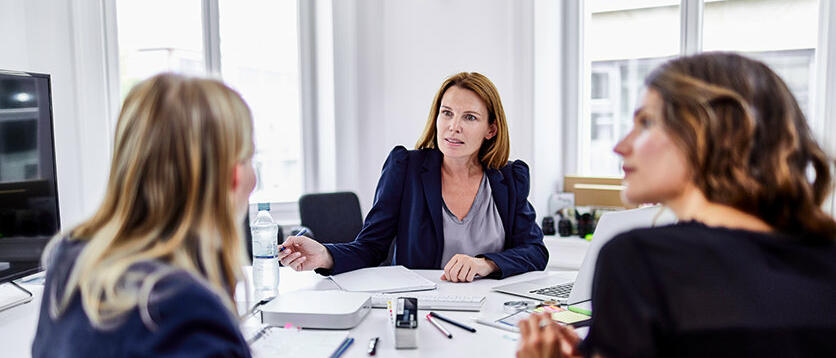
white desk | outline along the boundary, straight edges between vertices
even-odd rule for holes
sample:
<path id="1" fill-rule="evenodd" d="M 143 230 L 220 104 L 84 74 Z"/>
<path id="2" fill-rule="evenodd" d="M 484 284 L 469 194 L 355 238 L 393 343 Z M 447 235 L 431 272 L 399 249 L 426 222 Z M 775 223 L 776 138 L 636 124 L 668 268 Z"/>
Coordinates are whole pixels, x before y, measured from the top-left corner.
<path id="1" fill-rule="evenodd" d="M 418 349 L 404 350 L 395 350 L 388 328 L 388 317 L 385 309 L 373 309 L 359 325 L 351 330 L 349 336 L 356 340 L 343 357 L 367 357 L 366 352 L 368 341 L 374 337 L 381 337 L 377 348 L 379 357 L 464 357 L 473 356 L 496 357 L 514 357 L 517 346 L 517 334 L 476 323 L 473 318 L 479 315 L 488 314 L 498 315 L 503 313 L 503 305 L 505 301 L 522 299 L 515 296 L 491 291 L 490 288 L 496 285 L 546 276 L 552 274 L 574 277 L 575 272 L 532 272 L 508 278 L 504 280 L 478 280 L 471 283 L 451 283 L 440 280 L 441 270 L 414 270 L 421 275 L 438 284 L 437 293 L 445 295 L 485 295 L 486 299 L 481 312 L 469 312 L 439 311 L 442 315 L 476 328 L 477 333 L 471 333 L 448 324 L 444 324 L 453 335 L 453 339 L 448 339 L 436 330 L 424 317 L 429 311 L 420 310 Z M 311 272 L 295 272 L 282 266 L 279 293 L 283 293 L 298 290 L 321 290 L 338 288 L 331 280 Z M 252 320 L 244 325 L 244 331 L 250 331 L 259 322 Z"/>
<path id="2" fill-rule="evenodd" d="M 22 286 L 33 294 L 33 298 L 30 302 L 0 312 L 0 356 L 5 357 L 31 357 L 31 345 L 33 341 L 37 325 L 42 294 L 43 290 L 43 286 L 38 284 L 22 284 Z M 0 285 L 0 300 L 5 302 L 17 298 L 25 296 L 23 292 L 8 284 Z"/>
<path id="3" fill-rule="evenodd" d="M 463 312 L 443 311 L 443 315 L 477 328 L 477 333 L 470 333 L 445 323 L 455 338 L 449 340 L 443 336 L 423 318 L 419 323 L 419 350 L 394 350 L 387 328 L 388 318 L 382 309 L 373 309 L 360 325 L 351 330 L 350 335 L 356 340 L 343 357 L 366 357 L 366 348 L 369 338 L 381 337 L 378 347 L 379 357 L 439 357 L 456 356 L 513 357 L 517 346 L 515 334 L 475 323 L 471 318 L 481 314 L 502 312 L 502 304 L 506 301 L 521 298 L 489 290 L 496 285 L 546 276 L 552 272 L 532 272 L 502 280 L 478 280 L 472 283 L 450 283 L 439 280 L 441 270 L 417 270 L 421 275 L 439 284 L 438 293 L 457 295 L 485 295 L 487 299 L 481 312 Z M 31 302 L 0 312 L 0 357 L 30 357 L 30 351 L 37 324 L 43 286 L 35 284 L 23 284 L 25 288 L 33 293 L 34 297 Z M 545 242 L 550 251 L 549 268 L 578 268 L 588 245 L 585 241 L 572 238 L 546 237 Z M 279 293 L 302 289 L 335 289 L 333 282 L 312 272 L 296 272 L 282 267 Z M 0 300 L 8 299 L 13 295 L 20 295 L 15 289 L 3 284 L 0 288 Z M 246 310 L 243 293 L 237 300 L 242 309 Z M 245 331 L 258 322 L 248 321 L 242 327 Z M 574 275 L 574 272 L 556 272 L 561 275 Z"/>

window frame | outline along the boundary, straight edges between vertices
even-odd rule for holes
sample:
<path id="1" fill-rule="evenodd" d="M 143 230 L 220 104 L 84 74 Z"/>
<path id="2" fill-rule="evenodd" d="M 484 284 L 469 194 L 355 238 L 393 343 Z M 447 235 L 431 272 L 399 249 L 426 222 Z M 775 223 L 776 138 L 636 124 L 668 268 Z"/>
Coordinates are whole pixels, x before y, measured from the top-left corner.
<path id="1" fill-rule="evenodd" d="M 567 58 L 558 69 L 564 83 L 558 95 L 563 106 L 563 122 L 561 126 L 563 136 L 573 132 L 578 140 L 562 140 L 563 159 L 561 165 L 560 172 L 567 175 L 580 173 L 584 152 L 589 150 L 590 121 L 584 120 L 590 116 L 589 86 L 586 81 L 591 75 L 590 65 L 584 60 L 585 46 L 585 25 L 589 20 L 589 14 L 585 10 L 586 0 L 567 0 L 557 12 L 559 25 L 557 30 L 563 32 L 562 52 Z M 811 88 L 811 114 L 807 120 L 819 141 L 832 156 L 836 156 L 836 103 L 825 99 L 836 97 L 836 25 L 829 25 L 836 22 L 836 5 L 827 0 L 819 0 L 819 13 L 818 38 L 815 59 L 816 63 L 813 70 L 816 81 Z M 692 55 L 702 51 L 704 0 L 680 0 L 680 56 Z M 836 216 L 836 190 L 824 206 L 831 215 Z"/>
<path id="2" fill-rule="evenodd" d="M 300 108 L 302 135 L 302 163 L 303 183 L 302 194 L 321 191 L 334 191 L 336 186 L 334 126 L 333 28 L 332 5 L 331 1 L 316 1 L 296 0 L 299 49 L 300 93 Z M 115 128 L 121 106 L 118 36 L 116 9 L 116 0 L 102 0 L 102 9 L 104 21 L 104 33 L 108 102 L 108 114 L 111 119 L 111 126 Z M 202 30 L 205 71 L 207 76 L 222 78 L 221 66 L 219 0 L 201 0 Z M 295 224 L 299 223 L 298 200 L 283 202 L 271 202 L 271 212 L 279 224 Z M 256 211 L 256 204 L 250 204 L 250 211 Z"/>

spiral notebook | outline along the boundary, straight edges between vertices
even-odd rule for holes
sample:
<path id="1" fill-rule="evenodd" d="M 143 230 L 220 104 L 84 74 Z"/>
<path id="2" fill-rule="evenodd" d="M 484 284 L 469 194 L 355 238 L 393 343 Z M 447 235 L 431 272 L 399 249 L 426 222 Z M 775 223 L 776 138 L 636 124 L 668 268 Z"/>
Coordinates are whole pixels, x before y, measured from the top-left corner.
<path id="1" fill-rule="evenodd" d="M 340 345 L 348 337 L 348 331 L 301 330 L 296 328 L 283 328 L 275 326 L 264 326 L 248 341 L 254 358 L 308 357 L 312 358 L 323 357 L 330 357 Z"/>

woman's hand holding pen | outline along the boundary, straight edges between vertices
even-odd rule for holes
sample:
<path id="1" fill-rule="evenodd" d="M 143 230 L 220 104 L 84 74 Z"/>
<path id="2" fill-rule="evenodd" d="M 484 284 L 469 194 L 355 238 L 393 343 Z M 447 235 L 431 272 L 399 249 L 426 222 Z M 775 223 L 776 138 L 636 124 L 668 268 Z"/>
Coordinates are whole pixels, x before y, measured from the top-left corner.
<path id="1" fill-rule="evenodd" d="M 577 348 L 581 340 L 571 327 L 558 324 L 552 320 L 549 313 L 534 313 L 527 318 L 520 321 L 518 325 L 521 334 L 519 346 L 516 357 L 521 358 L 571 357 L 580 357 L 580 353 Z"/>
<path id="2" fill-rule="evenodd" d="M 281 246 L 278 258 L 283 265 L 291 268 L 296 271 L 312 270 L 318 268 L 331 269 L 333 266 L 333 259 L 328 251 L 323 245 L 316 241 L 305 236 L 289 236 Z"/>
<path id="3" fill-rule="evenodd" d="M 468 255 L 460 254 L 455 254 L 444 267 L 444 272 L 441 277 L 442 280 L 453 282 L 472 282 L 476 276 L 485 277 L 499 269 L 494 262 L 485 258 L 476 258 Z"/>

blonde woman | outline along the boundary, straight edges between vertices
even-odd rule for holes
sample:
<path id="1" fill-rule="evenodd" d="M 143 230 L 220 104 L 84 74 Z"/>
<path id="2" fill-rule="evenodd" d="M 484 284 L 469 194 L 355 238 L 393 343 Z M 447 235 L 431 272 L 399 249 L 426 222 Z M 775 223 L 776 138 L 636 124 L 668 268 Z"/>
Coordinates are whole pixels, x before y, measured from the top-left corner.
<path id="1" fill-rule="evenodd" d="M 510 147 L 508 126 L 498 91 L 488 78 L 476 72 L 462 72 L 446 78 L 435 95 L 424 130 L 414 151 L 398 146 L 392 150 L 384 165 L 375 196 L 375 201 L 357 238 L 352 243 L 323 245 L 305 237 L 289 237 L 279 258 L 283 264 L 297 270 L 314 270 L 323 274 L 336 274 L 360 268 L 379 265 L 385 260 L 391 243 L 395 241 L 394 263 L 415 269 L 444 269 L 441 279 L 451 282 L 470 282 L 479 277 L 502 278 L 526 272 L 544 269 L 548 260 L 548 253 L 543 243 L 543 233 L 535 222 L 535 211 L 527 200 L 530 186 L 528 165 L 520 160 L 508 162 Z"/>
<path id="2" fill-rule="evenodd" d="M 33 357 L 204 356 L 246 357 L 250 355 L 246 342 L 239 331 L 234 313 L 233 292 L 244 257 L 240 227 L 255 180 L 251 160 L 253 150 L 251 113 L 239 95 L 218 81 L 162 74 L 136 85 L 126 98 L 117 126 L 110 175 L 103 203 L 92 217 L 63 236 L 54 238 L 44 254 L 46 279 L 39 323 L 32 350 Z"/>

